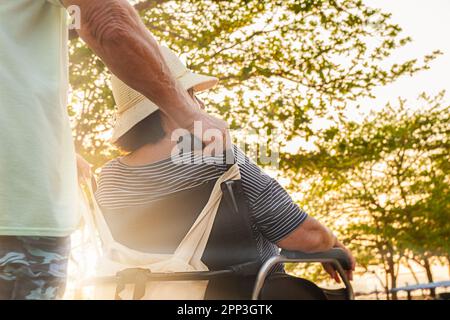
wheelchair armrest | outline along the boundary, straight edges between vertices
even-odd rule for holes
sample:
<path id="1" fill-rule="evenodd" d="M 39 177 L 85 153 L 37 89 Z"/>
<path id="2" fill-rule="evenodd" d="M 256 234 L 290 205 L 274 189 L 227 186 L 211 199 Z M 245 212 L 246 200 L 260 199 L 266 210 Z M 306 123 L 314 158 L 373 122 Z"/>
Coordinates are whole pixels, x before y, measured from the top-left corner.
<path id="1" fill-rule="evenodd" d="M 351 270 L 351 262 L 345 251 L 339 248 L 334 248 L 328 251 L 316 253 L 306 253 L 298 251 L 282 250 L 280 255 L 272 257 L 266 261 L 259 271 L 255 284 L 252 296 L 252 300 L 258 300 L 259 296 L 264 284 L 265 280 L 276 265 L 289 262 L 295 263 L 324 262 L 328 262 L 333 263 L 336 270 L 340 276 L 345 286 L 347 298 L 351 300 L 354 299 L 353 289 L 349 280 L 344 270 Z"/>
<path id="2" fill-rule="evenodd" d="M 351 262 L 345 251 L 339 248 L 333 248 L 327 251 L 316 253 L 307 253 L 299 251 L 282 250 L 280 254 L 285 257 L 290 259 L 294 259 L 305 260 L 312 262 L 322 262 L 322 260 L 330 259 L 334 259 L 341 265 L 344 270 L 351 270 Z"/>

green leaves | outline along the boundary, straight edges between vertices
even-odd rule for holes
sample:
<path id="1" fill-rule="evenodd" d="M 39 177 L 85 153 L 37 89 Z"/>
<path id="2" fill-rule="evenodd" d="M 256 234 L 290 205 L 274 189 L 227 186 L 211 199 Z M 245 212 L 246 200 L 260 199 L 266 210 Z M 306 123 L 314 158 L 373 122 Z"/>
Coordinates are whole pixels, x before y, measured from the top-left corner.
<path id="1" fill-rule="evenodd" d="M 415 225 L 402 218 L 402 211 L 407 209 L 409 219 L 431 226 L 431 219 L 425 212 L 445 213 L 449 203 L 439 197 L 448 194 L 448 156 L 448 111 L 437 98 L 426 97 L 427 111 L 410 114 L 401 100 L 396 107 L 388 106 L 381 113 L 373 114 L 363 123 L 348 122 L 346 115 L 348 102 L 373 95 L 373 89 L 393 82 L 404 75 L 411 75 L 428 68 L 428 64 L 441 54 L 438 50 L 418 59 L 390 62 L 389 58 L 400 48 L 411 42 L 410 37 L 401 37 L 401 28 L 391 20 L 391 15 L 366 6 L 362 0 L 286 0 L 260 1 L 166 0 L 147 6 L 140 13 L 145 24 L 159 41 L 182 54 L 193 71 L 214 75 L 222 79 L 218 88 L 201 96 L 207 101 L 208 111 L 221 115 L 235 128 L 268 132 L 278 129 L 278 140 L 284 144 L 299 138 L 312 144 L 310 152 L 302 149 L 297 153 L 280 153 L 281 173 L 293 179 L 289 189 L 306 195 L 301 202 L 312 213 L 323 217 L 333 223 L 343 220 L 342 235 L 355 243 L 355 247 L 366 257 L 363 246 L 371 245 L 367 261 L 373 261 L 386 254 L 377 249 L 376 243 L 386 250 L 387 244 L 396 248 L 400 246 L 400 240 L 395 238 L 396 231 L 405 239 L 412 239 L 408 227 Z M 73 122 L 77 149 L 98 167 L 119 153 L 107 141 L 114 105 L 109 86 L 109 75 L 102 62 L 79 40 L 72 40 L 70 47 L 71 60 L 70 71 L 73 93 L 69 110 Z M 313 123 L 319 119 L 331 122 L 327 128 L 318 129 Z M 401 240 L 409 248 L 408 240 Z M 433 191 L 439 185 L 439 193 Z"/>
<path id="2" fill-rule="evenodd" d="M 388 104 L 384 109 L 371 115 L 360 123 L 349 122 L 328 129 L 316 136 L 317 150 L 289 157 L 290 163 L 283 162 L 283 170 L 296 172 L 292 184 L 294 190 L 306 194 L 304 201 L 310 205 L 312 202 L 311 213 L 321 218 L 326 217 L 332 221 L 344 219 L 349 223 L 341 230 L 341 236 L 345 242 L 350 243 L 361 257 L 367 258 L 367 240 L 375 245 L 371 263 L 382 265 L 388 258 L 395 264 L 399 264 L 402 257 L 422 259 L 433 257 L 446 257 L 450 252 L 450 174 L 449 168 L 450 150 L 448 144 L 450 140 L 450 106 L 444 104 L 442 93 L 432 98 L 424 94 L 415 107 L 410 105 L 406 101 L 400 99 L 397 105 Z M 310 189 L 301 190 L 295 186 L 306 182 L 310 184 Z M 397 273 L 388 269 L 394 278 Z"/>

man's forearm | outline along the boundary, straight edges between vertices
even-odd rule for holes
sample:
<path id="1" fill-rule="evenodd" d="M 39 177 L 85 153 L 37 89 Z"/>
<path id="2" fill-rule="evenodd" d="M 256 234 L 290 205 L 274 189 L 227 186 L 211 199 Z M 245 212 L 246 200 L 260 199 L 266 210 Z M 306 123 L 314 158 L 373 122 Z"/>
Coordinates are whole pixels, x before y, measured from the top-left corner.
<path id="1" fill-rule="evenodd" d="M 145 27 L 133 7 L 125 0 L 63 0 L 64 5 L 68 6 L 73 5 L 79 6 L 81 15 L 81 28 L 78 32 L 80 36 L 88 45 L 104 62 L 113 73 L 132 88 L 141 93 L 158 105 L 165 114 L 181 126 L 185 123 L 190 126 L 190 118 L 195 110 L 187 93 L 173 77 L 160 52 L 159 46 L 151 34 Z"/>

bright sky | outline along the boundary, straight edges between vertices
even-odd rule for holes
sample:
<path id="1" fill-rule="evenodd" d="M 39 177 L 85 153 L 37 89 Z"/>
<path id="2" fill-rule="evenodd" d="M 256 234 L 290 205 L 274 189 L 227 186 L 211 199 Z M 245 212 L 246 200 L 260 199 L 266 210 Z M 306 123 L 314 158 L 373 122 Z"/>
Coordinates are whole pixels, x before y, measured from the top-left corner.
<path id="1" fill-rule="evenodd" d="M 415 100 L 420 93 L 425 91 L 430 94 L 435 94 L 446 88 L 447 92 L 447 102 L 450 95 L 450 41 L 448 33 L 450 30 L 450 0 L 364 0 L 367 5 L 392 13 L 392 21 L 400 25 L 403 29 L 403 35 L 412 37 L 413 41 L 404 48 L 399 50 L 392 58 L 394 62 L 414 58 L 421 58 L 435 50 L 441 50 L 444 54 L 431 63 L 431 69 L 427 71 L 419 73 L 412 77 L 406 77 L 399 80 L 395 83 L 386 87 L 377 89 L 375 92 L 377 105 L 382 106 L 389 101 L 394 101 L 399 96 L 410 99 L 411 101 Z"/>
<path id="2" fill-rule="evenodd" d="M 448 15 L 450 11 L 450 0 L 363 0 L 367 5 L 374 8 L 379 8 L 388 13 L 392 13 L 392 22 L 398 24 L 403 30 L 402 37 L 412 37 L 412 42 L 395 52 L 389 59 L 389 63 L 397 63 L 412 59 L 422 60 L 424 56 L 429 54 L 436 50 L 440 50 L 444 53 L 430 64 L 430 70 L 420 72 L 411 77 L 406 76 L 387 86 L 379 87 L 374 90 L 375 99 L 363 98 L 354 104 L 350 104 L 347 109 L 348 118 L 354 120 L 361 120 L 362 114 L 374 110 L 379 110 L 385 106 L 387 102 L 391 102 L 395 105 L 399 97 L 408 99 L 408 106 L 417 107 L 414 103 L 423 91 L 432 96 L 445 89 L 447 91 L 446 102 L 450 102 L 450 40 L 448 34 L 450 30 L 450 19 Z M 294 152 L 300 146 L 307 149 L 312 147 L 312 141 L 306 142 L 298 138 L 288 145 L 287 150 Z M 312 124 L 315 129 L 328 127 L 329 122 L 322 119 L 315 119 Z M 355 109 L 356 104 L 362 105 L 360 111 Z"/>
<path id="3" fill-rule="evenodd" d="M 430 64 L 431 69 L 417 74 L 412 77 L 405 77 L 388 86 L 376 89 L 374 93 L 377 98 L 373 100 L 363 100 L 364 106 L 369 106 L 378 109 L 382 107 L 389 101 L 393 102 L 400 96 L 414 102 L 420 93 L 425 92 L 431 95 L 436 94 L 445 88 L 447 92 L 446 101 L 450 103 L 450 38 L 448 34 L 450 30 L 450 0 L 363 0 L 368 5 L 392 13 L 392 21 L 400 25 L 403 29 L 403 35 L 412 37 L 413 42 L 400 50 L 392 57 L 392 61 L 400 61 L 415 58 L 421 58 L 435 50 L 441 50 L 444 54 Z M 354 291 L 371 291 L 376 287 L 381 288 L 374 277 L 367 275 L 358 278 L 354 283 Z M 399 286 L 414 283 L 408 271 L 402 269 L 398 281 Z M 446 269 L 435 266 L 434 275 L 441 280 L 448 279 L 448 274 Z M 428 282 L 422 268 L 416 268 L 421 282 Z"/>

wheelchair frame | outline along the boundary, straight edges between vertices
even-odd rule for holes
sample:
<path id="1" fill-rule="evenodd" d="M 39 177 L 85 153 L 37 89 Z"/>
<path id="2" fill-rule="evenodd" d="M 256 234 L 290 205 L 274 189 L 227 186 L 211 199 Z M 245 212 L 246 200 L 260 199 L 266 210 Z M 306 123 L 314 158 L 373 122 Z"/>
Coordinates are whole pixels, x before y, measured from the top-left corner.
<path id="1" fill-rule="evenodd" d="M 347 299 L 354 300 L 354 295 L 352 286 L 346 275 L 345 269 L 350 269 L 350 263 L 345 253 L 342 249 L 334 248 L 326 252 L 316 253 L 307 253 L 296 251 L 289 251 L 283 250 L 280 255 L 274 256 L 269 259 L 259 268 L 252 295 L 252 300 L 258 300 L 260 294 L 265 282 L 271 271 L 276 265 L 286 263 L 331 263 L 339 274 L 345 286 Z M 83 285 L 90 286 L 101 284 L 109 284 L 114 283 L 118 285 L 135 284 L 133 299 L 138 300 L 145 294 L 146 283 L 152 281 L 198 281 L 215 279 L 233 274 L 238 272 L 233 268 L 215 271 L 189 272 L 165 273 L 153 273 L 148 269 L 133 268 L 123 270 L 119 272 L 115 276 L 99 277 L 86 280 Z M 247 267 L 252 269 L 252 263 L 236 266 L 244 271 Z M 116 300 L 118 296 L 118 292 L 116 289 Z"/>
<path id="2" fill-rule="evenodd" d="M 350 262 L 344 251 L 341 249 L 334 248 L 326 252 L 316 253 L 307 253 L 296 251 L 291 251 L 283 250 L 280 255 L 271 257 L 262 266 L 258 274 L 252 295 L 252 300 L 258 300 L 258 298 L 264 285 L 264 283 L 271 271 L 276 265 L 286 263 L 331 263 L 341 278 L 345 286 L 348 301 L 354 299 L 354 294 L 352 286 L 346 274 L 344 269 L 351 269 Z"/>
<path id="3" fill-rule="evenodd" d="M 120 286 L 123 288 L 125 284 L 135 284 L 133 299 L 138 300 L 145 295 L 146 283 L 152 281 L 198 281 L 215 279 L 237 273 L 244 275 L 250 275 L 257 274 L 252 295 L 252 300 L 258 300 L 262 289 L 267 278 L 276 265 L 287 263 L 328 263 L 332 264 L 345 285 L 346 297 L 349 301 L 354 299 L 354 294 L 352 286 L 344 270 L 351 270 L 351 263 L 345 252 L 342 249 L 334 248 L 328 251 L 317 253 L 307 253 L 296 251 L 282 250 L 280 254 L 270 258 L 264 263 L 256 266 L 254 262 L 247 263 L 231 267 L 227 269 L 215 271 L 188 272 L 166 273 L 153 273 L 148 269 L 136 268 L 126 269 L 118 272 L 115 276 L 98 277 L 84 281 L 82 285 L 89 286 L 100 284 L 109 284 L 113 283 L 117 284 L 116 295 L 117 300 Z M 239 214 L 239 207 L 233 192 L 233 180 L 222 182 L 221 188 L 227 203 L 235 214 Z M 92 182 L 93 188 L 97 184 L 93 177 Z"/>

